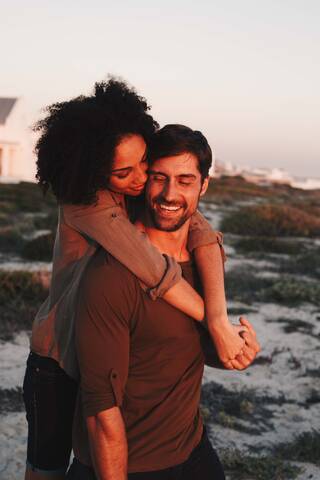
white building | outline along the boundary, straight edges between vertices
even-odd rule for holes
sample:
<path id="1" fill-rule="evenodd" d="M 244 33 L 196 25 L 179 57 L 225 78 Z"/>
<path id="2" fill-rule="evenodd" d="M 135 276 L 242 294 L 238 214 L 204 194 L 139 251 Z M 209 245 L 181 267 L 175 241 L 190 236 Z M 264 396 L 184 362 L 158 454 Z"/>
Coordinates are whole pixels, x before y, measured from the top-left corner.
<path id="1" fill-rule="evenodd" d="M 7 182 L 24 180 L 35 181 L 35 160 L 32 151 L 32 133 L 28 124 L 24 108 L 23 100 L 19 98 L 10 98 L 0 97 L 0 182 Z"/>

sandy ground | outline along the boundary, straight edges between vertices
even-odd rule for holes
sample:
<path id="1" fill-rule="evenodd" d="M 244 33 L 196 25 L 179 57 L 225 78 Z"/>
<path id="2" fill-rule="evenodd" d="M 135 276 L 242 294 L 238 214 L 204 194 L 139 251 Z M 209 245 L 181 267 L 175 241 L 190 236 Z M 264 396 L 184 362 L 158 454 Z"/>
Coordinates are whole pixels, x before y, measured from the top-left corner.
<path id="1" fill-rule="evenodd" d="M 257 311 L 245 315 L 253 324 L 262 347 L 261 357 L 263 361 L 259 362 L 243 372 L 228 372 L 206 367 L 203 381 L 206 385 L 211 381 L 223 386 L 230 392 L 241 392 L 251 388 L 255 395 L 267 398 L 264 406 L 270 413 L 267 424 L 260 425 L 253 411 L 253 418 L 241 423 L 245 426 L 256 425 L 259 431 L 253 435 L 215 423 L 209 425 L 210 438 L 217 449 L 236 448 L 248 453 L 254 448 L 259 450 L 260 454 L 282 442 L 290 442 L 299 434 L 320 427 L 320 398 L 314 400 L 315 396 L 320 390 L 320 377 L 309 373 L 318 371 L 320 366 L 319 349 L 319 337 L 320 329 L 319 312 L 312 305 L 306 305 L 300 308 L 289 308 L 270 303 L 266 304 L 258 303 L 249 306 Z M 26 443 L 26 422 L 24 412 L 1 413 L 0 424 L 0 480 L 19 480 L 23 478 Z M 2 342 L 0 346 L 0 381 L 1 389 L 13 389 L 22 385 L 25 361 L 28 355 L 29 345 L 28 335 L 22 331 L 12 342 Z M 242 257 L 231 258 L 235 252 L 230 248 L 226 248 L 230 256 L 226 266 L 229 270 L 240 265 L 264 274 L 269 265 L 262 261 L 252 260 L 247 261 Z M 50 271 L 50 264 L 32 263 L 26 264 L 17 257 L 6 263 L 0 257 L 0 268 L 10 270 L 21 269 Z M 276 321 L 280 318 L 299 319 L 311 325 L 312 333 L 297 331 L 290 333 L 284 333 L 284 324 Z M 310 464 L 303 464 L 303 471 L 297 480 L 320 480 L 320 468 Z M 213 205 L 207 211 L 211 222 L 217 228 L 222 215 Z M 247 309 L 247 305 L 229 302 L 230 307 Z M 278 404 L 269 399 L 283 399 Z M 231 316 L 232 321 L 237 322 L 238 317 Z"/>

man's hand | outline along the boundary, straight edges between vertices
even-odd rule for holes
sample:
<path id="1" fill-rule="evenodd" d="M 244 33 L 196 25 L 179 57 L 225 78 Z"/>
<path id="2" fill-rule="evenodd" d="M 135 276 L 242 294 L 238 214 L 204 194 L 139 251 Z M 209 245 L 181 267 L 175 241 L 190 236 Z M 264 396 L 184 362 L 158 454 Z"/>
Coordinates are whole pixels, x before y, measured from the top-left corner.
<path id="1" fill-rule="evenodd" d="M 246 327 L 247 331 L 243 331 L 238 334 L 245 340 L 245 344 L 240 354 L 236 356 L 236 358 L 230 362 L 231 367 L 229 366 L 226 368 L 233 368 L 238 370 L 242 370 L 246 368 L 251 365 L 254 360 L 261 349 L 256 337 L 256 333 L 253 327 L 249 321 L 244 317 L 240 317 L 240 324 L 245 327 Z M 240 326 L 234 326 L 239 327 Z"/>

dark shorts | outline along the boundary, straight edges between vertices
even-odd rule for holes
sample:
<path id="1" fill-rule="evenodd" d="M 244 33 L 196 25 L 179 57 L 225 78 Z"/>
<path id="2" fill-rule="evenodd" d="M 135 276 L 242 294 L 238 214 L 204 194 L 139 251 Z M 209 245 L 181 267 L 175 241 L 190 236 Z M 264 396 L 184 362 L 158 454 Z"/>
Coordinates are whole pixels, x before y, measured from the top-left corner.
<path id="1" fill-rule="evenodd" d="M 27 465 L 34 470 L 43 473 L 64 473 L 68 467 L 72 445 L 72 424 L 78 387 L 77 383 L 64 372 L 56 361 L 50 358 L 40 356 L 31 352 L 28 358 L 26 371 L 23 386 L 23 394 L 28 425 Z"/>
<path id="2" fill-rule="evenodd" d="M 223 468 L 219 459 L 208 438 L 205 429 L 200 442 L 185 462 L 176 466 L 170 468 L 152 472 L 132 473 L 128 474 L 128 480 L 225 480 Z M 93 469 L 81 464 L 78 460 L 74 459 L 73 463 L 70 468 L 67 475 L 67 480 L 97 480 Z"/>

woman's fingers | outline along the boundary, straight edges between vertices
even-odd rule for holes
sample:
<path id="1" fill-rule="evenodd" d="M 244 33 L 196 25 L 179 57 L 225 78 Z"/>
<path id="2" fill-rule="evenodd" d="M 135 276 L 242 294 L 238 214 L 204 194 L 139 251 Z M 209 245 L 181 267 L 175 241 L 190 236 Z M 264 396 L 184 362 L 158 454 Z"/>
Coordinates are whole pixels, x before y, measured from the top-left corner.
<path id="1" fill-rule="evenodd" d="M 233 327 L 238 334 L 242 333 L 243 332 L 248 332 L 249 330 L 247 326 L 243 325 L 239 325 L 233 324 Z"/>
<path id="2" fill-rule="evenodd" d="M 252 325 L 245 317 L 241 316 L 240 316 L 239 320 L 242 326 L 245 326 L 252 335 L 256 336 L 256 333 Z"/>

